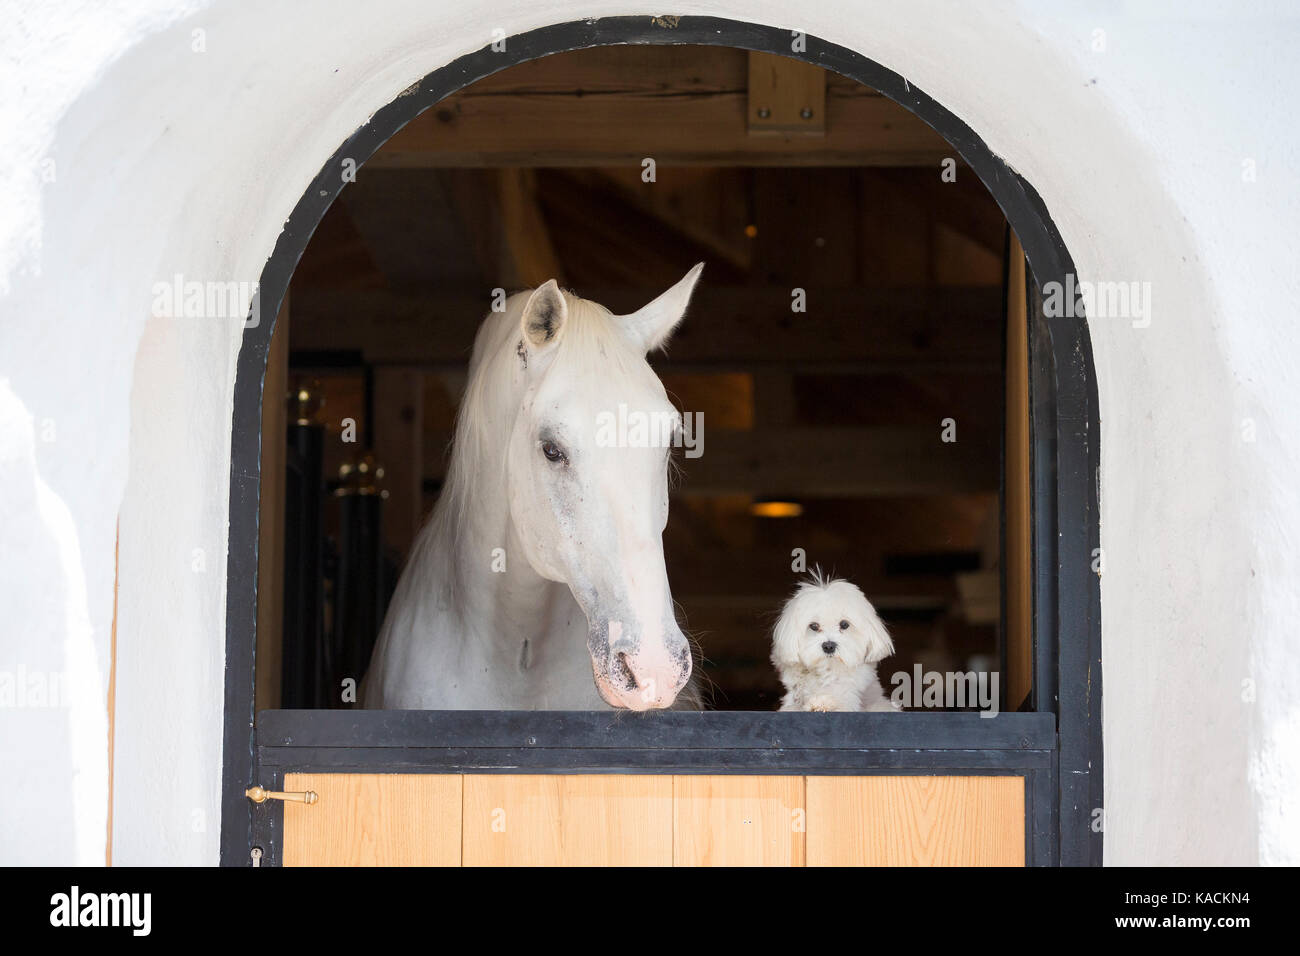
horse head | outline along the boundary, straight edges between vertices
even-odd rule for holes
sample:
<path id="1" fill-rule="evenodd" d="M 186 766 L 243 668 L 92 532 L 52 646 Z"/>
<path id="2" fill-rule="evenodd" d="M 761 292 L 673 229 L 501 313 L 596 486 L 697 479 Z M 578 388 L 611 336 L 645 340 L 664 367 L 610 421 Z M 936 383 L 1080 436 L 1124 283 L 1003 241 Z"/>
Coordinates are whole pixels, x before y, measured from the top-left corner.
<path id="1" fill-rule="evenodd" d="M 587 618 L 589 651 L 597 690 L 609 705 L 636 710 L 670 707 L 692 674 L 690 645 L 676 622 L 663 556 L 662 535 L 667 519 L 671 449 L 680 439 L 681 419 L 647 360 L 648 354 L 664 345 L 681 319 L 703 266 L 701 262 L 669 290 L 632 315 L 616 316 L 597 304 L 561 291 L 553 279 L 529 294 L 520 314 L 514 370 L 520 403 L 509 440 L 506 474 L 510 512 L 518 547 L 540 577 L 567 585 Z"/>

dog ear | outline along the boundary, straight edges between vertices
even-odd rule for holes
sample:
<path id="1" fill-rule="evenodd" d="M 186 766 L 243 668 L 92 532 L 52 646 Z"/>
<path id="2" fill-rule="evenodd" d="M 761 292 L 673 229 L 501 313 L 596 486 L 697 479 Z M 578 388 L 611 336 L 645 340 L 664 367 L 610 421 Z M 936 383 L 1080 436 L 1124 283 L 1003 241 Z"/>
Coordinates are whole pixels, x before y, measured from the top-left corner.
<path id="1" fill-rule="evenodd" d="M 879 617 L 873 606 L 864 600 L 866 612 L 862 629 L 867 638 L 865 663 L 874 664 L 894 654 L 895 649 L 891 638 L 884 624 Z"/>
<path id="2" fill-rule="evenodd" d="M 800 661 L 800 640 L 803 630 L 798 617 L 793 608 L 796 599 L 792 598 L 787 601 L 773 630 L 773 640 L 771 660 L 778 667 L 797 665 Z"/>

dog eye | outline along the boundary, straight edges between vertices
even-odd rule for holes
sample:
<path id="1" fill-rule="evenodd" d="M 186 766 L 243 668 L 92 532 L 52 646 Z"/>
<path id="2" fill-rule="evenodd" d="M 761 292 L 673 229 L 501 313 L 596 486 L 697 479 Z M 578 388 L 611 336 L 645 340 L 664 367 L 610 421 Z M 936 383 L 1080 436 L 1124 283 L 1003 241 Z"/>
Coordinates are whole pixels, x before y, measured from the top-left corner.
<path id="1" fill-rule="evenodd" d="M 847 620 L 841 620 L 839 623 L 839 627 L 842 631 L 848 629 L 850 625 Z"/>
<path id="2" fill-rule="evenodd" d="M 554 462 L 558 462 L 567 460 L 565 455 L 561 448 L 555 443 L 551 441 L 544 441 L 541 446 L 541 450 L 548 461 Z"/>
<path id="3" fill-rule="evenodd" d="M 815 622 L 810 624 L 810 629 L 815 632 L 820 632 L 821 628 L 819 623 Z"/>

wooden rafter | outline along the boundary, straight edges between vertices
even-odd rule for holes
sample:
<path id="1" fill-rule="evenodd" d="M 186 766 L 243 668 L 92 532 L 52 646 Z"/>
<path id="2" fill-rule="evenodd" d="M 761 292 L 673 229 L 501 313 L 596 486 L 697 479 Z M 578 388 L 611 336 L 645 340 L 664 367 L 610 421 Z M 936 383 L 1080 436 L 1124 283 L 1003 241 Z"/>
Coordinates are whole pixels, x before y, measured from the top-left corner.
<path id="1" fill-rule="evenodd" d="M 933 166 L 954 153 L 946 141 L 910 112 L 870 89 L 833 74 L 825 75 L 825 136 L 778 132 L 751 137 L 747 124 L 749 69 L 746 51 L 693 47 L 616 47 L 559 54 L 491 76 L 450 97 L 410 122 L 369 161 L 372 166 L 585 166 L 640 165 L 646 157 L 667 165 L 834 165 Z"/>
<path id="2" fill-rule="evenodd" d="M 685 322 L 679 327 L 667 356 L 655 362 L 665 367 L 748 368 L 776 363 L 782 368 L 814 367 L 823 372 L 906 367 L 1001 369 L 1001 293 L 997 288 L 885 289 L 849 288 L 807 289 L 808 313 L 792 313 L 787 290 L 703 285 L 697 291 Z M 360 352 L 367 362 L 460 367 L 467 359 L 478 324 L 490 305 L 490 289 L 477 296 L 433 296 L 380 291 L 348 292 L 295 291 L 295 349 Z M 655 295 L 655 290 L 579 288 L 579 293 L 621 313 L 634 311 Z"/>

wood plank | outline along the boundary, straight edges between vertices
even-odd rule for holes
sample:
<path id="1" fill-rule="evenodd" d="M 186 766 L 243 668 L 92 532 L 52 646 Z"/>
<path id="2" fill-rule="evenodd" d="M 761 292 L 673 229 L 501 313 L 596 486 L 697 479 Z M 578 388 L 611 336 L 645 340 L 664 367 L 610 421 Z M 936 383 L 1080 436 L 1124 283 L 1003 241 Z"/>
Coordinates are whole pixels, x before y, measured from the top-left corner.
<path id="1" fill-rule="evenodd" d="M 932 228 L 932 212 L 919 198 L 889 184 L 869 177 L 870 170 L 858 170 L 861 219 L 858 233 L 862 256 L 860 265 L 862 280 L 866 285 L 899 288 L 922 287 L 930 283 L 932 273 L 930 236 Z"/>
<path id="2" fill-rule="evenodd" d="M 999 486 L 998 439 L 970 425 L 959 432 L 959 442 L 942 443 L 938 422 L 934 427 L 799 427 L 758 431 L 704 430 L 701 457 L 679 459 L 682 473 L 674 486 L 674 493 L 683 496 L 794 496 L 801 501 L 819 498 L 901 497 L 995 492 Z M 449 458 L 444 454 L 450 436 L 443 433 L 425 433 L 424 477 L 431 480 L 445 476 Z"/>
<path id="3" fill-rule="evenodd" d="M 711 603 L 734 607 L 777 610 L 802 576 L 791 570 L 791 549 L 757 548 L 749 551 L 741 558 L 726 549 L 673 550 L 667 555 L 666 564 L 675 599 L 699 608 Z M 879 548 L 873 544 L 867 549 L 840 548 L 833 550 L 819 549 L 808 552 L 808 562 L 849 576 L 879 609 L 931 607 L 945 607 L 957 602 L 958 594 L 953 575 L 933 574 L 894 575 L 853 573 L 849 569 L 880 561 Z"/>
<path id="4" fill-rule="evenodd" d="M 826 71 L 814 64 L 774 54 L 748 51 L 748 107 L 746 117 L 749 133 L 757 135 L 788 133 L 811 135 L 825 135 Z"/>
<path id="5" fill-rule="evenodd" d="M 533 288 L 553 279 L 563 286 L 565 282 L 563 266 L 551 240 L 549 229 L 537 196 L 537 175 L 533 169 L 514 168 L 498 170 L 497 179 L 500 215 L 501 259 L 498 274 L 505 288 Z"/>
<path id="6" fill-rule="evenodd" d="M 280 703 L 282 661 L 285 540 L 286 446 L 289 341 L 289 297 L 287 293 L 276 320 L 269 349 L 263 389 L 261 465 L 258 537 L 255 711 L 279 708 Z"/>
<path id="7" fill-rule="evenodd" d="M 759 432 L 719 431 L 705 432 L 701 457 L 681 460 L 684 475 L 676 489 L 681 494 L 722 494 L 739 491 L 758 496 L 797 495 L 799 499 L 815 498 L 907 496 L 992 491 L 998 488 L 997 439 L 970 427 L 960 430 L 958 442 L 941 442 L 938 422 L 932 427 L 806 428 L 772 429 Z"/>
<path id="8" fill-rule="evenodd" d="M 677 281 L 698 261 L 708 262 L 711 281 L 716 284 L 744 285 L 749 275 L 715 252 L 716 243 L 703 242 L 639 202 L 612 177 L 585 175 L 583 170 L 563 169 L 537 170 L 538 198 L 560 257 L 575 288 L 622 287 L 655 290 L 638 296 L 642 301 L 618 312 L 632 311 Z M 644 190 L 658 189 L 657 184 L 641 184 Z"/>
<path id="9" fill-rule="evenodd" d="M 804 866 L 805 837 L 804 780 L 800 776 L 686 775 L 674 777 L 674 866 Z"/>
<path id="10" fill-rule="evenodd" d="M 660 377 L 670 401 L 681 411 L 702 414 L 710 427 L 742 430 L 753 429 L 755 420 L 755 381 L 753 375 L 739 372 L 681 372 L 665 371 Z M 790 376 L 777 373 L 788 384 Z"/>
<path id="11" fill-rule="evenodd" d="M 755 270 L 767 285 L 779 289 L 787 299 L 785 306 L 789 309 L 792 288 L 821 290 L 854 285 L 860 276 L 860 179 L 858 169 L 826 169 L 811 177 L 806 169 L 759 169 L 751 173 L 755 224 L 758 231 L 755 244 Z M 791 313 L 793 322 L 818 319 L 825 304 L 809 298 L 807 313 Z M 863 293 L 864 301 L 876 293 Z"/>
<path id="12" fill-rule="evenodd" d="M 456 866 L 461 859 L 462 779 L 459 775 L 427 774 L 312 774 L 292 773 L 285 776 L 286 791 L 314 790 L 320 799 L 314 804 L 284 803 L 284 866 Z"/>
<path id="13" fill-rule="evenodd" d="M 945 225 L 968 237 L 989 253 L 1000 259 L 1002 255 L 1006 220 L 996 202 L 973 171 L 960 168 L 956 181 L 944 181 L 941 167 L 937 166 L 932 169 L 864 169 L 859 174 L 867 191 L 875 197 L 894 195 L 903 196 L 923 210 L 924 215 L 917 218 Z"/>
<path id="14" fill-rule="evenodd" d="M 748 134 L 748 61 L 744 51 L 671 47 L 620 47 L 561 54 L 508 70 L 450 96 L 412 120 L 368 161 L 367 167 L 528 166 L 532 167 L 638 165 L 648 156 L 665 165 L 833 165 L 936 166 L 954 150 L 916 115 L 868 88 L 833 74 L 824 74 L 826 135 L 818 137 L 785 132 L 753 137 Z"/>
<path id="15" fill-rule="evenodd" d="M 562 171 L 574 187 L 604 196 L 610 188 L 627 204 L 656 221 L 662 222 L 693 246 L 708 251 L 701 259 L 708 262 L 711 278 L 716 265 L 723 264 L 747 276 L 752 264 L 754 243 L 745 228 L 753 223 L 752 193 L 747 174 L 734 168 L 665 166 L 657 169 L 654 183 L 644 182 L 640 167 L 623 166 L 586 169 L 569 169 Z"/>
<path id="16" fill-rule="evenodd" d="M 811 366 L 821 373 L 911 367 L 1002 371 L 1001 290 L 977 287 L 871 289 L 863 287 L 807 288 L 808 313 L 792 313 L 790 289 L 709 285 L 707 281 L 697 290 L 685 321 L 675 333 L 668 356 L 656 356 L 655 367 L 706 366 L 712 369 L 749 369 L 757 365 L 774 365 L 790 370 Z M 479 324 L 491 305 L 490 289 L 479 296 L 396 293 L 384 291 L 295 292 L 294 349 L 360 351 L 366 362 L 437 366 L 464 366 Z M 578 293 L 621 314 L 633 312 L 655 296 L 655 290 L 621 289 L 578 289 Z"/>
<path id="17" fill-rule="evenodd" d="M 464 777 L 463 862 L 472 866 L 670 866 L 673 858 L 673 783 L 670 775 L 505 775 L 483 774 Z"/>
<path id="18" fill-rule="evenodd" d="M 1005 707 L 1014 710 L 1031 694 L 1033 677 L 1033 639 L 1032 632 L 1033 598 L 1031 487 L 1030 464 L 1030 425 L 1028 383 L 1029 365 L 1026 269 L 1024 252 L 1013 233 L 1009 254 L 1007 321 L 1006 424 L 1004 581 L 1006 618 L 1003 637 L 1006 646 Z"/>
<path id="19" fill-rule="evenodd" d="M 886 866 L 1023 866 L 1025 862 L 1025 785 L 1022 776 L 874 776 L 870 777 L 807 777 L 806 782 L 808 824 L 807 859 L 809 866 L 881 865 Z"/>

